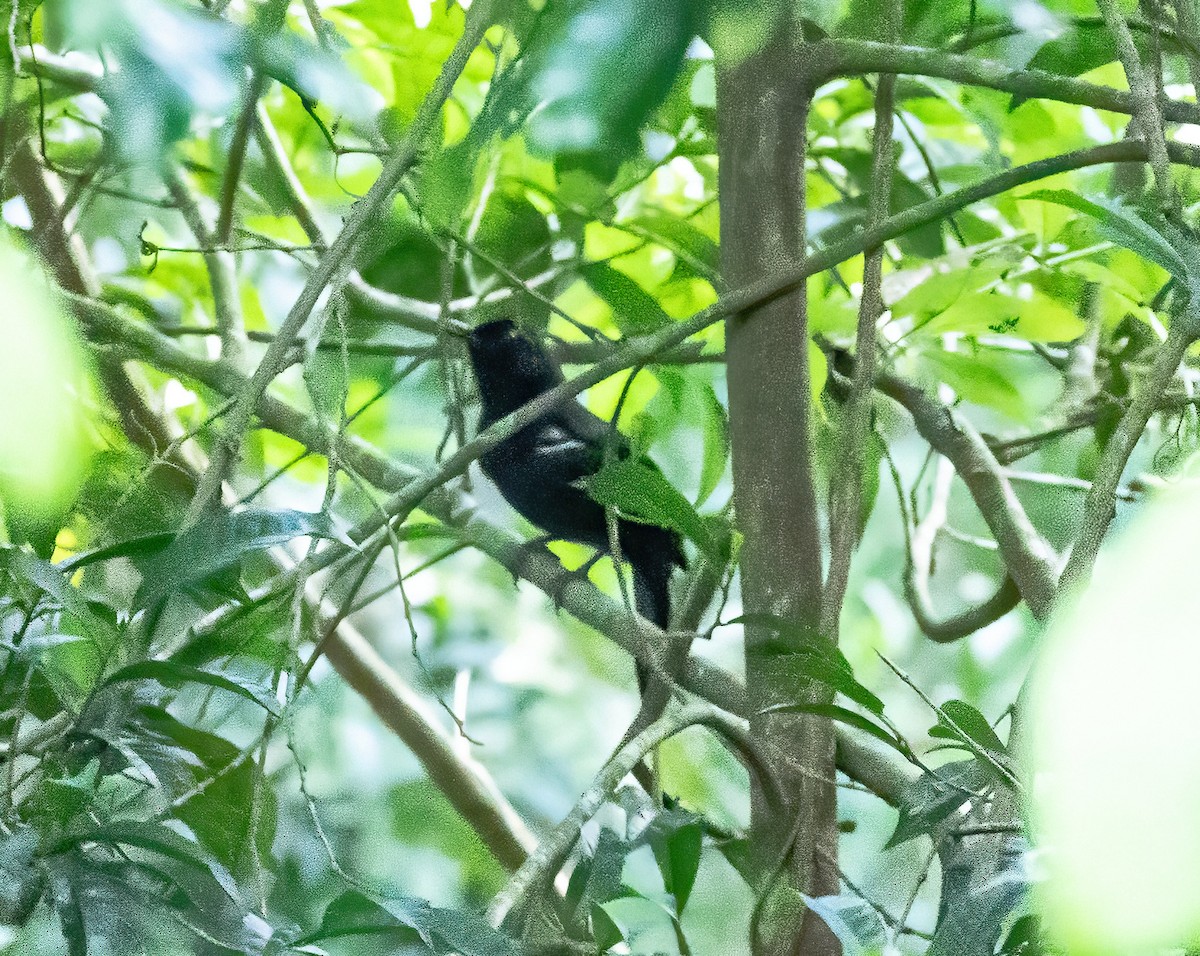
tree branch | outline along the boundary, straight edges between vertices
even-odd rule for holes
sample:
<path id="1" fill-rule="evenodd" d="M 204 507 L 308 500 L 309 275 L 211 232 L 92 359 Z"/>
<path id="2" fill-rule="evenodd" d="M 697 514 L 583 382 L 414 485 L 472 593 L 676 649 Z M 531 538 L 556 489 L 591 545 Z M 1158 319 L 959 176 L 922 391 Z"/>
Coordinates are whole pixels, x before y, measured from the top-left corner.
<path id="1" fill-rule="evenodd" d="M 809 45 L 813 62 L 822 82 L 835 77 L 887 72 L 946 79 L 963 84 L 988 88 L 1012 94 L 1023 99 L 1032 98 L 1058 101 L 1133 116 L 1138 108 L 1137 98 L 1128 92 L 1034 69 L 1014 69 L 1005 64 L 937 49 L 887 44 L 863 40 L 825 39 Z M 1200 124 L 1200 108 L 1196 104 L 1163 98 L 1159 102 L 1163 117 L 1172 122 Z"/>
<path id="2" fill-rule="evenodd" d="M 1036 618 L 1043 619 L 1049 614 L 1057 591 L 1057 555 L 1032 524 L 999 464 L 984 441 L 965 418 L 910 383 L 886 373 L 878 377 L 879 389 L 910 412 L 919 432 L 932 447 L 950 461 L 968 489 L 997 542 L 1007 570 Z"/>
<path id="3" fill-rule="evenodd" d="M 562 867 L 578 839 L 581 828 L 595 814 L 618 785 L 646 755 L 668 738 L 696 724 L 728 720 L 708 704 L 692 703 L 662 717 L 618 750 L 604 765 L 564 820 L 546 837 L 492 902 L 487 915 L 493 926 L 521 922 L 523 906 L 529 894 L 548 884 Z"/>
<path id="4" fill-rule="evenodd" d="M 423 101 L 402 143 L 392 154 L 366 196 L 352 207 L 344 227 L 314 269 L 245 388 L 239 395 L 227 423 L 224 442 L 220 442 L 187 516 L 187 523 L 193 523 L 217 496 L 225 471 L 238 456 L 242 440 L 258 402 L 269 384 L 286 366 L 287 353 L 329 284 L 338 285 L 340 277 L 348 272 L 362 237 L 388 207 L 403 177 L 411 167 L 467 62 L 491 22 L 494 0 L 479 0 L 467 12 L 463 32 L 451 53 L 444 63 L 433 88 Z"/>
<path id="5" fill-rule="evenodd" d="M 829 501 L 830 559 L 822 602 L 821 632 L 836 639 L 853 553 L 860 531 L 865 452 L 872 428 L 872 407 L 877 358 L 877 325 L 884 310 L 881 287 L 884 248 L 881 244 L 866 251 L 856 333 L 854 373 L 830 483 Z M 893 131 L 895 74 L 886 74 L 880 78 L 875 99 L 875 125 L 873 139 L 873 165 L 870 192 L 870 226 L 876 228 L 887 219 L 893 185 L 895 158 L 892 136 Z M 894 3 L 887 3 L 886 8 L 889 25 L 895 20 Z"/>

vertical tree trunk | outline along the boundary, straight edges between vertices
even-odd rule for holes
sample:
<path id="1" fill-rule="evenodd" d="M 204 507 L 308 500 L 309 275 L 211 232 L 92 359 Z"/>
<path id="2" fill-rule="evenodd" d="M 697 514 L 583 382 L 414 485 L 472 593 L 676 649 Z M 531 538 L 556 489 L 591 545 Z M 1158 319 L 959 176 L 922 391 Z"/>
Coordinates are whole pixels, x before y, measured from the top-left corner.
<path id="1" fill-rule="evenodd" d="M 800 643 L 824 639 L 819 633 L 822 578 L 822 549 L 812 468 L 811 395 L 805 294 L 798 291 L 727 322 L 727 359 L 736 518 L 744 539 L 740 557 L 744 610 L 786 619 L 789 629 L 748 628 L 745 675 L 754 715 L 775 704 L 825 698 L 827 691 L 803 684 L 788 665 Z M 800 24 L 789 15 L 781 15 L 760 49 L 732 63 L 717 45 L 722 273 L 730 286 L 737 287 L 798 261 L 805 249 L 805 125 L 809 95 L 802 68 Z M 752 949 L 759 956 L 839 954 L 838 943 L 819 918 L 806 911 L 799 893 L 817 896 L 837 892 L 837 840 L 833 729 L 828 720 L 791 712 L 752 717 L 752 731 L 783 791 L 785 806 L 774 806 L 757 783 L 752 796 L 751 868 L 762 896 Z"/>

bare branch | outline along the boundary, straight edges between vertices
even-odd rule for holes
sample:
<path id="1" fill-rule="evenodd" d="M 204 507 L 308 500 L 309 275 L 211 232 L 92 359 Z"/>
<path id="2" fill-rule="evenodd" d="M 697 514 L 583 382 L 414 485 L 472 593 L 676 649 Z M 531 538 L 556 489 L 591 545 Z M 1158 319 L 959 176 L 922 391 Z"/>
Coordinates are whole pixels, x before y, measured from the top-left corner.
<path id="1" fill-rule="evenodd" d="M 728 719 L 705 703 L 692 703 L 662 717 L 622 747 L 607 761 L 567 816 L 542 842 L 511 879 L 503 891 L 494 898 L 488 910 L 488 919 L 495 926 L 521 920 L 523 905 L 529 895 L 547 885 L 562 867 L 578 839 L 581 828 L 599 809 L 619 784 L 647 754 L 668 738 L 691 726 L 714 721 L 725 723 Z"/>
<path id="2" fill-rule="evenodd" d="M 379 177 L 366 196 L 351 209 L 344 227 L 315 268 L 281 326 L 230 415 L 226 431 L 187 515 L 186 523 L 193 523 L 217 496 L 224 473 L 239 454 L 242 438 L 249 426 L 254 410 L 269 384 L 287 366 L 286 355 L 329 284 L 336 286 L 349 270 L 362 237 L 387 208 L 403 177 L 417 159 L 418 153 L 472 52 L 491 23 L 493 0 L 480 0 L 468 11 L 463 32 L 443 66 L 433 88 L 422 103 L 402 143 L 388 159 Z"/>
<path id="3" fill-rule="evenodd" d="M 865 451 L 872 429 L 872 405 L 877 356 L 877 326 L 884 309 L 881 287 L 884 248 L 881 244 L 866 251 L 856 334 L 854 374 L 838 444 L 829 496 L 830 560 L 822 602 L 821 632 L 836 639 L 854 548 L 859 537 Z M 893 127 L 895 74 L 886 74 L 880 78 L 875 100 L 875 125 L 873 139 L 873 164 L 870 197 L 870 227 L 878 228 L 888 217 L 893 182 L 895 159 L 892 136 Z M 889 22 L 894 20 L 893 4 L 887 4 Z"/>
<path id="4" fill-rule="evenodd" d="M 1144 374 L 1135 389 L 1133 398 L 1109 440 L 1098 463 L 1091 487 L 1085 497 L 1081 524 L 1059 585 L 1065 591 L 1081 585 L 1088 579 L 1109 525 L 1115 516 L 1116 493 L 1125 468 L 1152 415 L 1159 405 L 1166 387 L 1177 372 L 1185 352 L 1196 339 L 1196 315 L 1177 315 L 1172 323 L 1166 340 L 1156 354 L 1153 364 Z M 1190 314 L 1200 309 L 1200 303 L 1194 301 L 1185 306 Z"/>
<path id="5" fill-rule="evenodd" d="M 933 562 L 933 550 L 937 534 L 945 526 L 948 499 L 954 472 L 948 460 L 939 455 L 932 503 L 924 518 L 912 528 L 897 474 L 893 473 L 904 514 L 907 542 L 907 555 L 904 582 L 905 594 L 915 620 L 922 633 L 937 643 L 949 643 L 970 635 L 998 619 L 1016 607 L 1022 597 L 1013 579 L 1007 575 L 996 592 L 985 602 L 940 620 L 935 617 L 928 589 L 930 568 Z"/>
<path id="6" fill-rule="evenodd" d="M 878 72 L 937 77 L 968 85 L 979 86 L 1013 94 L 1021 97 L 1053 100 L 1133 116 L 1138 109 L 1138 99 L 1131 93 L 1035 69 L 1014 69 L 1003 63 L 936 49 L 887 44 L 863 40 L 825 39 L 809 45 L 808 49 L 822 80 Z M 1200 125 L 1200 108 L 1196 104 L 1163 97 L 1159 106 L 1165 120 Z"/>
<path id="7" fill-rule="evenodd" d="M 1032 524 L 1001 467 L 984 441 L 964 417 L 915 386 L 888 373 L 878 376 L 879 389 L 906 409 L 912 416 L 919 432 L 932 447 L 951 462 L 967 487 L 997 542 L 1007 569 L 1034 615 L 1040 619 L 1049 615 L 1057 590 L 1057 555 Z"/>

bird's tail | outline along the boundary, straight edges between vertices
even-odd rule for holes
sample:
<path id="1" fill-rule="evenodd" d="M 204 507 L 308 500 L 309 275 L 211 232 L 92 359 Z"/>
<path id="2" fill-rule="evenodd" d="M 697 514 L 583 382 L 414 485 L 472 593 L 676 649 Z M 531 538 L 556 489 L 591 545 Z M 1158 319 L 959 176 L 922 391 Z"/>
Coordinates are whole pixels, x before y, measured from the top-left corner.
<path id="1" fill-rule="evenodd" d="M 684 559 L 678 535 L 674 532 L 657 526 L 624 522 L 621 531 L 621 547 L 632 568 L 635 604 L 639 614 L 663 630 L 670 626 L 671 612 L 669 581 L 674 568 L 684 566 Z M 648 676 L 647 669 L 641 664 L 636 663 L 639 690 L 645 692 Z"/>

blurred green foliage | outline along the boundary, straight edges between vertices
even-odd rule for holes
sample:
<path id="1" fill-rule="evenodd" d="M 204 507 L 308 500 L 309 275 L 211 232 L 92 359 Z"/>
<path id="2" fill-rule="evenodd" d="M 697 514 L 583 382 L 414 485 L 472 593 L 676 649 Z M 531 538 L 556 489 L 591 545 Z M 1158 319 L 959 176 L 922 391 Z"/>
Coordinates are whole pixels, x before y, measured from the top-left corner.
<path id="1" fill-rule="evenodd" d="M 29 257 L 48 230 L 27 183 L 5 169 L 0 278 L 0 483 L 6 534 L 0 564 L 0 951 L 11 954 L 516 952 L 480 915 L 507 875 L 414 757 L 323 659 L 303 668 L 331 617 L 296 581 L 278 589 L 280 548 L 293 561 L 377 515 L 386 492 L 343 451 L 370 444 L 400 466 L 430 467 L 474 434 L 473 385 L 459 345 L 438 331 L 439 316 L 475 321 L 506 313 L 548 338 L 569 372 L 604 356 L 611 340 L 654 332 L 715 302 L 720 289 L 715 58 L 749 54 L 789 3 L 517 0 L 474 52 L 390 212 L 351 264 L 363 280 L 333 297 L 270 392 L 345 443 L 329 458 L 265 427 L 252 432 L 228 484 L 236 504 L 183 529 L 191 487 L 179 449 L 219 450 L 227 395 L 150 357 L 137 368 L 150 404 L 179 425 L 165 443 L 146 442 L 93 387 L 66 309 Z M 3 56 L 4 158 L 27 141 L 39 168 L 61 186 L 60 208 L 105 301 L 210 369 L 223 321 L 244 324 L 250 371 L 321 254 L 404 137 L 464 26 L 458 3 L 19 0 Z M 910 522 L 944 506 L 927 591 L 945 614 L 986 599 L 1004 574 L 993 540 L 960 481 L 948 482 L 896 407 L 879 402 L 841 652 L 797 655 L 795 676 L 842 695 L 823 710 L 924 761 L 897 811 L 841 779 L 843 893 L 809 902 L 853 953 L 1040 953 L 1023 846 L 997 860 L 941 859 L 940 903 L 930 842 L 973 794 L 1008 786 L 1007 713 L 1032 657 L 1036 627 L 1022 608 L 956 644 L 932 644 L 916 629 L 904 580 Z M 1165 226 L 1098 166 L 1000 197 L 908 233 L 886 249 L 881 336 L 888 367 L 942 395 L 999 449 L 1031 518 L 1057 548 L 1069 544 L 1083 489 L 1159 333 L 1158 298 L 1171 276 L 1185 276 Z M 350 571 L 307 582 L 347 608 L 379 653 L 427 702 L 454 749 L 480 763 L 539 837 L 568 812 L 637 710 L 629 657 L 457 537 L 461 529 L 416 510 L 355 589 Z M 736 867 L 749 814 L 745 768 L 698 729 L 660 748 L 659 773 L 679 805 L 660 814 L 628 788 L 587 829 L 563 896 L 565 929 L 605 952 L 740 953 L 755 904 Z M 695 653 L 740 674 L 742 618 L 730 524 L 730 424 L 718 323 L 665 359 L 591 387 L 580 400 L 621 427 L 658 468 L 615 466 L 597 478 L 597 497 L 680 529 L 721 568 L 722 602 L 704 615 Z M 894 213 L 1028 160 L 1123 137 L 1125 119 L 1096 110 L 912 76 L 898 82 Z M 1081 0 L 907 2 L 903 42 L 1118 84 L 1113 45 Z M 817 250 L 861 231 L 870 211 L 872 89 L 859 79 L 834 79 L 819 89 L 810 118 L 808 232 Z M 1187 394 L 1154 422 L 1131 467 L 1142 489 L 1193 469 L 1198 420 Z M 863 269 L 857 258 L 810 280 L 811 325 L 826 346 L 852 341 Z M 808 343 L 813 369 L 818 480 L 827 493 L 841 412 L 821 345 Z M 809 36 L 875 40 L 874 2 L 799 3 Z M 265 130 L 236 145 L 249 74 L 261 76 L 261 106 L 296 180 L 279 176 Z M 475 473 L 452 484 L 503 531 L 534 535 Z M 1093 333 L 1100 362 L 1087 384 L 1069 381 L 1065 343 Z M 229 278 L 212 237 L 223 208 L 233 217 Z M 589 573 L 611 596 L 621 593 L 607 559 Z M 96 358 L 131 356 L 132 343 L 94 341 Z M 1177 44 L 1168 41 L 1169 82 L 1183 79 Z M 586 559 L 580 547 L 553 545 L 570 567 Z M 1185 203 L 1200 197 L 1193 174 L 1179 174 Z M 296 191 L 311 199 L 312 221 L 297 215 Z"/>

